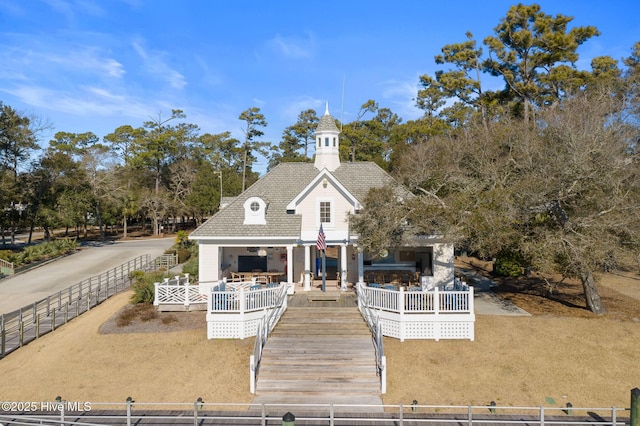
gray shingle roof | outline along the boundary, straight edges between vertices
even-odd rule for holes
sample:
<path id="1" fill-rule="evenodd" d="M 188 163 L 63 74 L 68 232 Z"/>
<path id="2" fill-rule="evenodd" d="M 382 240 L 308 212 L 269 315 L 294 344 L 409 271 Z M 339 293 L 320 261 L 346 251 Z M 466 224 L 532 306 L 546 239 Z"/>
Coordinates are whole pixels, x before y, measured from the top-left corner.
<path id="1" fill-rule="evenodd" d="M 283 237 L 298 238 L 301 230 L 301 215 L 287 213 L 286 206 L 321 172 L 311 163 L 281 163 L 237 197 L 228 205 L 204 223 L 191 234 L 192 238 L 207 237 Z M 372 162 L 358 162 L 354 163 L 343 163 L 331 174 L 361 203 L 370 188 L 395 183 L 394 179 L 376 164 Z M 255 196 L 260 197 L 268 203 L 266 211 L 266 225 L 243 225 L 245 213 L 243 205 L 247 199 Z"/>
<path id="2" fill-rule="evenodd" d="M 317 134 L 324 131 L 328 131 L 339 132 L 339 130 L 336 125 L 333 117 L 329 114 L 325 113 L 320 119 L 317 127 L 315 131 Z"/>

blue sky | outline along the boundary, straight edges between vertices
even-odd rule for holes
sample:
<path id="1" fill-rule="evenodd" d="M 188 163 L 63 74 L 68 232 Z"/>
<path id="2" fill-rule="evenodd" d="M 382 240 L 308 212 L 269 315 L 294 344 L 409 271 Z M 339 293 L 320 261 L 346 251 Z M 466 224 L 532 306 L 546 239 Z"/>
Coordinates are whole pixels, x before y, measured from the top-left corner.
<path id="1" fill-rule="evenodd" d="M 174 1 L 152 0 L 0 0 L 0 101 L 24 113 L 34 114 L 50 121 L 56 129 L 41 136 L 44 147 L 57 130 L 78 133 L 90 131 L 101 137 L 126 123 L 136 127 L 149 119 L 169 116 L 171 109 L 182 109 L 187 115 L 186 121 L 198 125 L 202 132 L 217 133 L 228 131 L 241 140 L 240 112 L 252 106 L 260 107 L 268 123 L 263 140 L 279 143 L 283 129 L 295 122 L 300 111 L 313 107 L 321 115 L 327 100 L 333 116 L 351 122 L 364 102 L 371 98 L 408 121 L 422 115 L 414 105 L 419 76 L 439 69 L 433 59 L 443 45 L 464 41 L 466 31 L 471 31 L 478 41 L 488 36 L 514 2 L 501 0 L 447 1 L 290 1 L 194 0 Z M 606 54 L 618 59 L 629 55 L 632 45 L 640 39 L 640 7 L 636 0 L 621 0 L 538 1 L 545 13 L 574 16 L 573 25 L 595 25 L 602 34 L 581 46 L 579 68 L 588 68 L 592 57 Z M 255 170 L 263 170 L 267 161 L 260 160 Z"/>

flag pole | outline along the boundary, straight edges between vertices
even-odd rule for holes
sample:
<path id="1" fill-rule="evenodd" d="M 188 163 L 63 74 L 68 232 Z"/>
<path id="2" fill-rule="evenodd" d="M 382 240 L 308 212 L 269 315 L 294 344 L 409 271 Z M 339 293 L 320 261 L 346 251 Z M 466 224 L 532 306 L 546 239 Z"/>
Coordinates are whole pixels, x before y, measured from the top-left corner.
<path id="1" fill-rule="evenodd" d="M 326 292 L 326 262 L 325 249 L 323 249 L 322 252 L 322 292 Z"/>
<path id="2" fill-rule="evenodd" d="M 326 242 L 325 235 L 323 229 L 322 223 L 321 221 L 316 245 L 317 249 L 322 252 L 322 266 L 321 270 L 322 276 L 322 292 L 326 292 L 326 258 L 325 254 L 326 248 Z"/>

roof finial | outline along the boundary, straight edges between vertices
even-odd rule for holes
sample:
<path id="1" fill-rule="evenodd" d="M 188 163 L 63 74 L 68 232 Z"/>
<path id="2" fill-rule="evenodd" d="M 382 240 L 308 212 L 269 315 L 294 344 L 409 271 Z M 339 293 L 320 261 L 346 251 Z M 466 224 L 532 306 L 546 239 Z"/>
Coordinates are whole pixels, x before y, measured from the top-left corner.
<path id="1" fill-rule="evenodd" d="M 326 106 L 325 115 L 330 115 L 328 107 L 328 101 L 326 101 Z"/>

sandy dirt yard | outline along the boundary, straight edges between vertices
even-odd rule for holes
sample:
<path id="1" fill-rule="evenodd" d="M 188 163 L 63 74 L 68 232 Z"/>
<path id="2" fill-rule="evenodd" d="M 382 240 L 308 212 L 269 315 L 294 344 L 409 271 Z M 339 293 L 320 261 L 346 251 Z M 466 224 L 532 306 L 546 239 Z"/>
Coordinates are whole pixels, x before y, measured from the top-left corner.
<path id="1" fill-rule="evenodd" d="M 637 272 L 617 272 L 600 277 L 599 290 L 609 313 L 597 317 L 586 310 L 580 297 L 581 287 L 577 282 L 562 283 L 549 298 L 543 281 L 500 280 L 496 292 L 532 314 L 527 317 L 476 315 L 475 341 L 400 341 L 385 338 L 388 387 L 383 399 L 385 404 L 409 404 L 416 399 L 419 404 L 486 405 L 495 400 L 498 405 L 527 406 L 565 406 L 568 401 L 575 407 L 629 407 L 631 389 L 640 386 L 638 347 L 640 340 L 640 277 Z M 129 395 L 139 402 L 192 402 L 201 397 L 208 402 L 251 403 L 253 396 L 249 391 L 249 358 L 255 340 L 207 340 L 204 313 L 166 313 L 130 318 L 130 325 L 124 325 L 122 312 L 127 309 L 131 293 L 127 292 L 114 297 L 55 331 L 0 359 L 0 401 L 50 401 L 59 395 L 68 401 L 123 402 Z M 469 259 L 461 259 L 465 266 L 487 266 Z"/>

